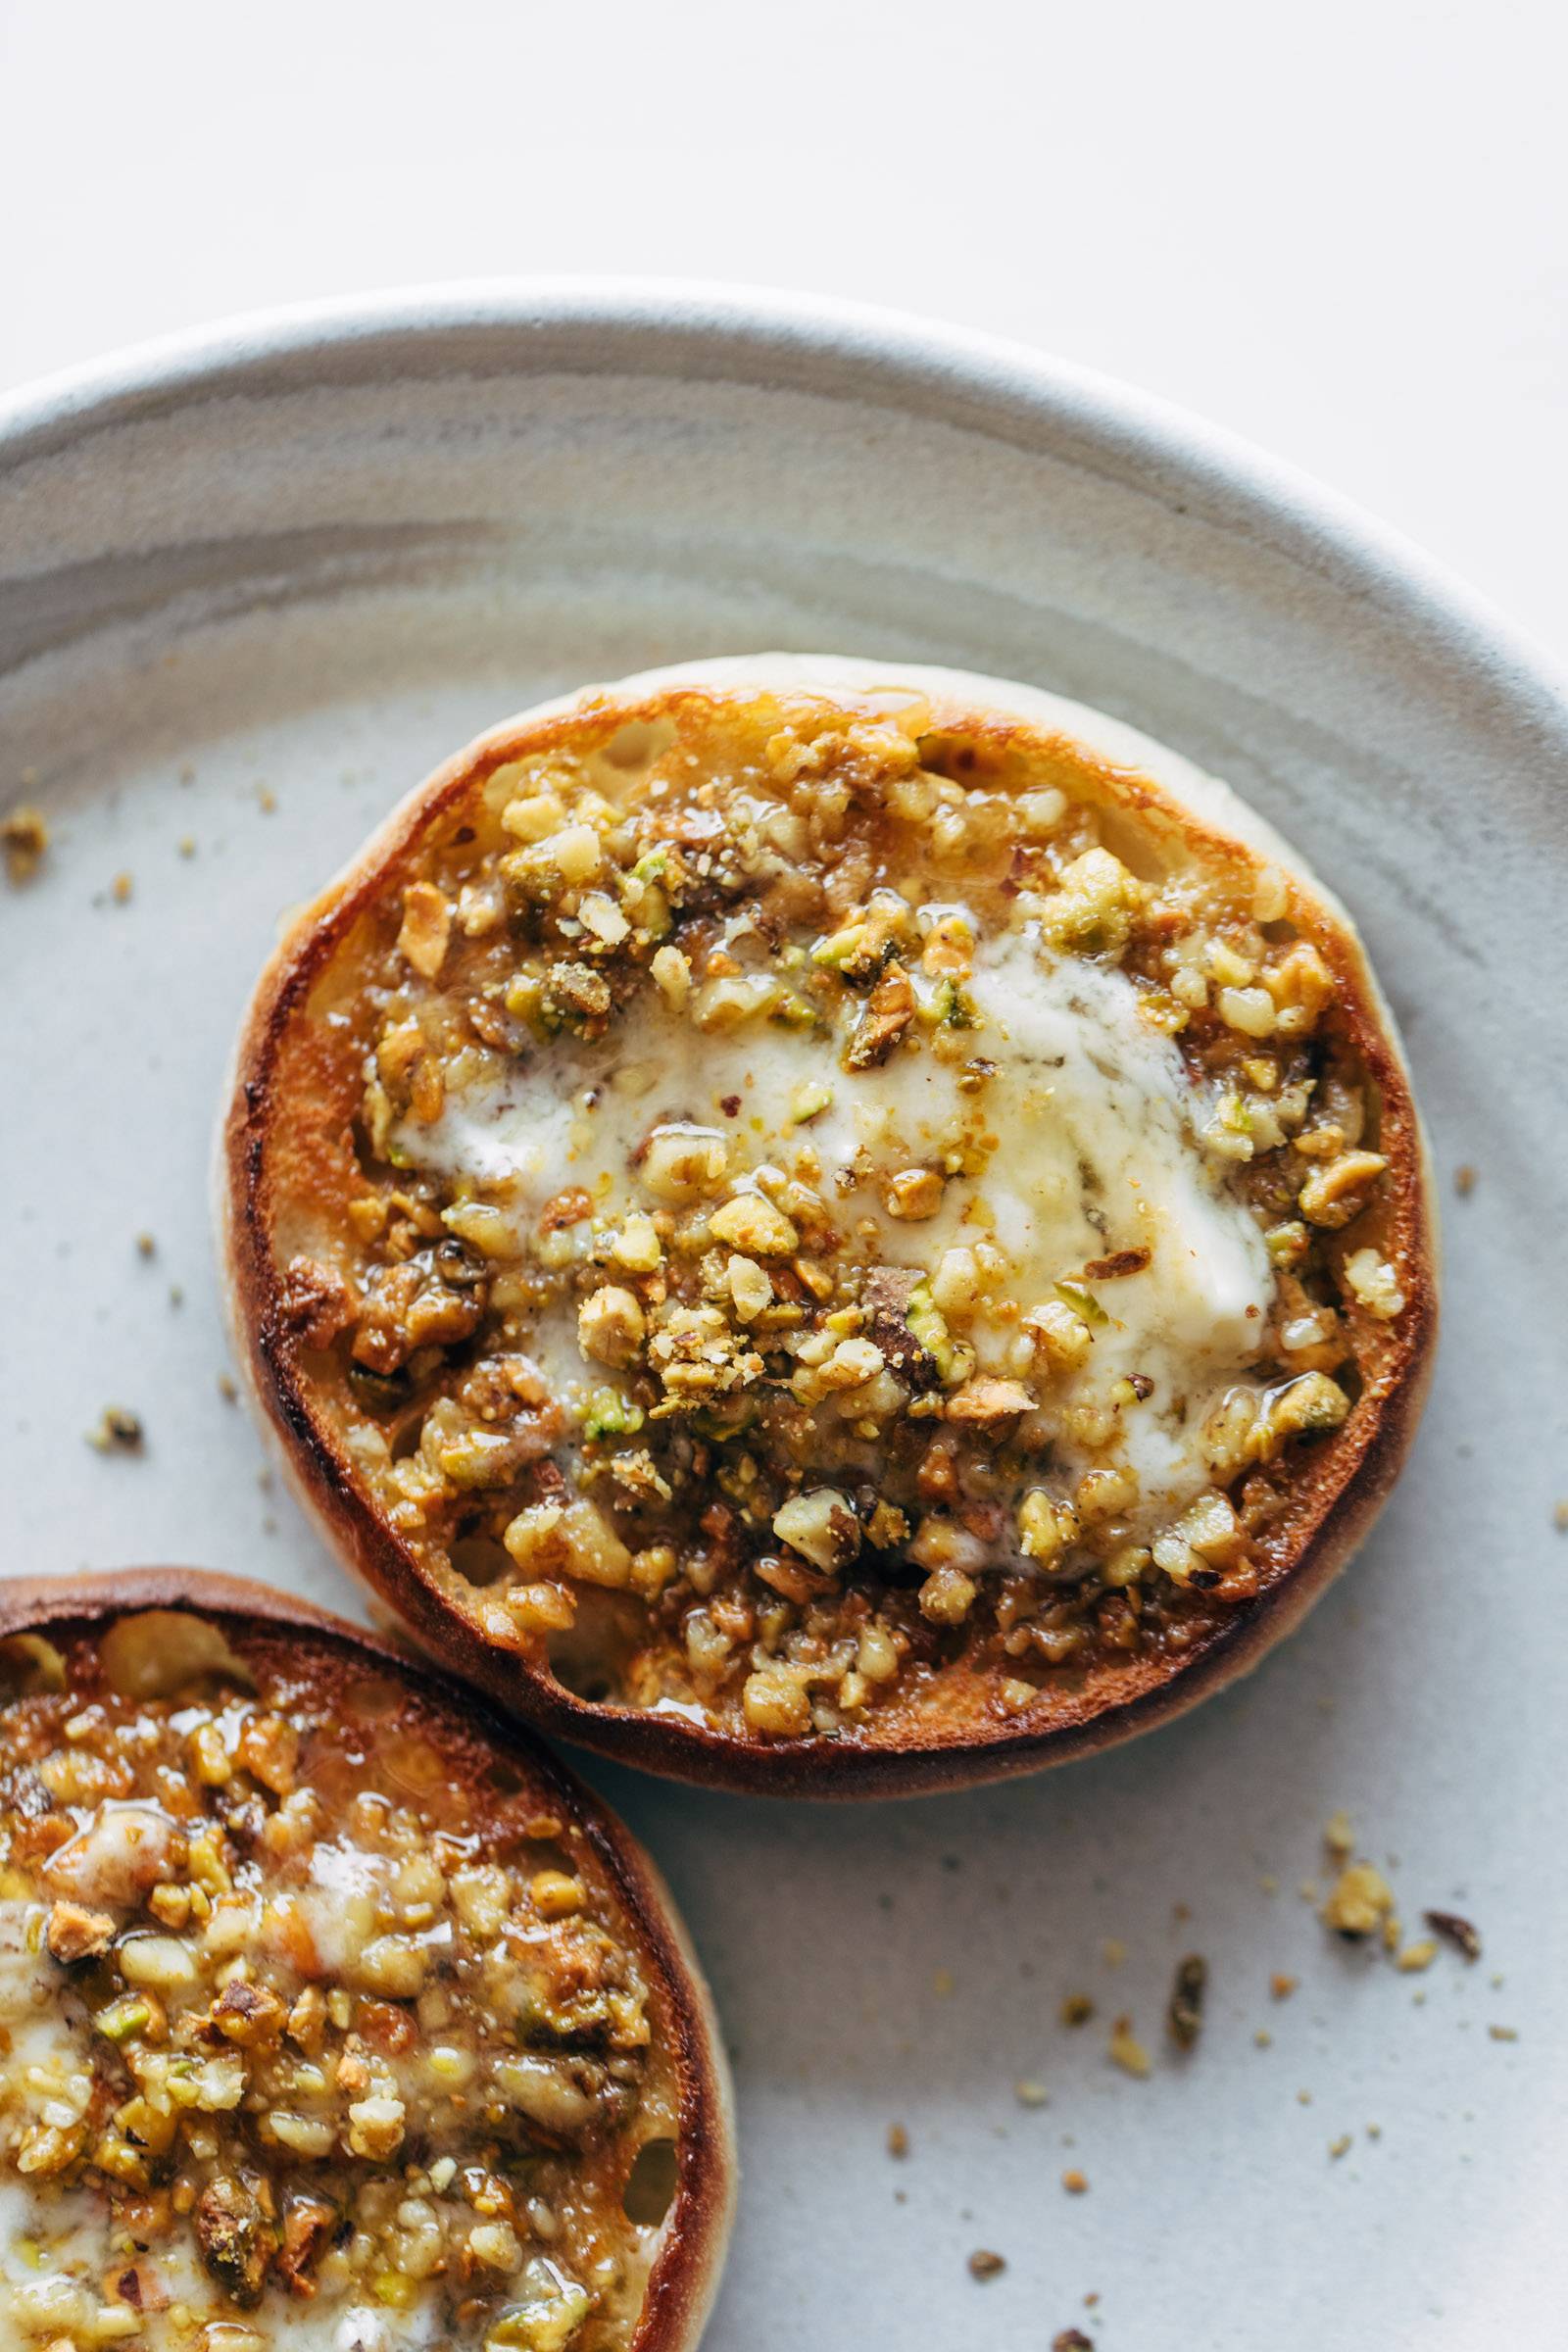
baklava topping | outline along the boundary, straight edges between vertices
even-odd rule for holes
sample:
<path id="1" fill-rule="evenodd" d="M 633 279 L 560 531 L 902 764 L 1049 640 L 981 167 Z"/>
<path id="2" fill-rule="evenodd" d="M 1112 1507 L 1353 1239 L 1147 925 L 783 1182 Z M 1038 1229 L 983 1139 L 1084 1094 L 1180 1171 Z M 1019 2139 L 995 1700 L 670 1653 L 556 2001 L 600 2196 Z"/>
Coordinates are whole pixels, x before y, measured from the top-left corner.
<path id="1" fill-rule="evenodd" d="M 515 1767 L 390 1674 L 351 1669 L 273 1637 L 235 1649 L 216 1622 L 156 1610 L 52 1642 L 28 1635 L 0 1645 L 0 2338 L 56 2352 L 121 2344 L 145 2352 L 609 2352 L 632 2340 L 658 2232 L 661 2165 L 672 2172 L 673 2094 L 658 2001 L 601 1858 Z"/>
<path id="2" fill-rule="evenodd" d="M 993 1714 L 1030 1715 L 1101 1661 L 1174 1657 L 1281 1571 L 1314 1463 L 1395 1361 L 1407 1290 L 1382 1142 L 1383 1090 L 1362 1055 L 1333 929 L 1294 878 L 1231 845 L 1198 857 L 1151 795 L 1143 817 L 1086 754 L 1004 725 L 942 732 L 920 694 L 854 699 L 685 692 L 637 722 L 587 712 L 527 758 L 496 758 L 436 810 L 323 962 L 280 1071 L 322 1106 L 273 1211 L 282 1346 L 398 1541 L 491 1644 L 542 1659 L 578 1694 L 767 1740 L 875 1737 L 958 1659 Z"/>

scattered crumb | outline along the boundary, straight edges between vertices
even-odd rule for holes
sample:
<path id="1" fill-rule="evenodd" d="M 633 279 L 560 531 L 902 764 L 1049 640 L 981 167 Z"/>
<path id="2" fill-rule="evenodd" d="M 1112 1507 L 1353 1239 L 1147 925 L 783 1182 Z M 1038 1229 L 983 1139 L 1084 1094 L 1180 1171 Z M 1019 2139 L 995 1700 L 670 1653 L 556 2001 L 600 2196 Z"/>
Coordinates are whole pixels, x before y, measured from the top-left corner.
<path id="1" fill-rule="evenodd" d="M 275 811 L 278 804 L 275 796 L 271 789 L 264 785 L 258 788 L 257 796 L 259 808 L 265 813 L 270 813 Z"/>
<path id="2" fill-rule="evenodd" d="M 169 1297 L 169 1302 L 172 1308 L 177 1309 L 182 1306 L 184 1299 L 184 1294 L 182 1286 L 176 1284 L 171 1286 Z"/>
<path id="3" fill-rule="evenodd" d="M 193 763 L 186 762 L 181 765 L 177 772 L 177 779 L 180 785 L 188 786 L 195 781 L 197 771 Z"/>
<path id="4" fill-rule="evenodd" d="M 195 856 L 197 848 L 196 838 L 188 834 L 179 838 L 177 845 L 178 854 L 183 858 L 190 858 Z"/>
<path id="5" fill-rule="evenodd" d="M 1127 1946 L 1120 1939 L 1108 1938 L 1102 1943 L 1102 1952 L 1106 1967 L 1119 1968 L 1126 1958 Z"/>
<path id="6" fill-rule="evenodd" d="M 1277 1972 L 1270 1976 L 1270 1992 L 1273 1999 L 1282 2001 L 1290 1997 L 1298 1987 L 1298 1980 L 1293 1975 Z"/>
<path id="7" fill-rule="evenodd" d="M 901 2160 L 908 2156 L 909 2142 L 907 2131 L 902 2124 L 894 2123 L 889 2126 L 886 2134 L 886 2148 L 890 2157 Z"/>
<path id="8" fill-rule="evenodd" d="M 1192 1916 L 1191 1907 L 1183 1901 L 1178 1901 L 1173 1904 L 1172 1911 L 1173 1920 L 1178 1924 L 1184 1924 L 1190 1920 Z"/>
<path id="9" fill-rule="evenodd" d="M 1074 2168 L 1063 2172 L 1061 2179 L 1062 2187 L 1069 2194 L 1082 2194 L 1087 2192 L 1090 2184 L 1086 2176 L 1081 2170 Z"/>
<path id="10" fill-rule="evenodd" d="M 1093 2341 L 1080 2329 L 1075 2327 L 1059 2331 L 1052 2340 L 1051 2352 L 1095 2352 Z M 1086 2297 L 1086 2304 L 1091 2299 Z"/>
<path id="11" fill-rule="evenodd" d="M 1304 2106 L 1312 2105 L 1313 2095 L 1309 2089 L 1298 2089 L 1297 2096 L 1298 2104 Z"/>
<path id="12" fill-rule="evenodd" d="M 1396 1966 L 1402 1973 L 1419 1973 L 1428 1968 L 1437 1955 L 1437 1941 L 1432 1938 L 1425 1938 L 1405 1946 L 1397 1953 Z"/>
<path id="13" fill-rule="evenodd" d="M 1108 2044 L 1108 2057 L 1123 2070 L 1138 2079 L 1147 2078 L 1151 2071 L 1151 2061 L 1146 2049 L 1133 2034 L 1131 2017 L 1121 2016 L 1114 2021 Z"/>
<path id="14" fill-rule="evenodd" d="M 1468 1197 L 1474 1190 L 1477 1180 L 1477 1169 L 1469 1163 L 1462 1163 L 1454 1169 L 1453 1182 L 1455 1193 L 1462 1198 Z"/>
<path id="15" fill-rule="evenodd" d="M 1347 1938 L 1358 1939 L 1379 1931 L 1392 1911 L 1395 1897 L 1383 1877 L 1371 1863 L 1361 1862 L 1346 1867 L 1324 1902 L 1320 1914 L 1325 1925 Z"/>
<path id="16" fill-rule="evenodd" d="M 1196 2045 L 1201 2031 L 1203 2005 L 1207 1982 L 1207 1962 L 1200 1954 L 1189 1954 L 1178 1963 L 1167 2012 L 1168 2032 L 1179 2047 L 1190 2050 Z"/>
<path id="17" fill-rule="evenodd" d="M 154 1236 L 146 1231 L 136 1235 L 135 1246 L 138 1252 L 143 1258 L 150 1258 L 155 1254 L 157 1246 Z"/>
<path id="18" fill-rule="evenodd" d="M 1396 1913 L 1391 1911 L 1384 1919 L 1381 1932 L 1381 1938 L 1384 1948 L 1391 1953 L 1398 1952 L 1402 1939 L 1402 1924 Z"/>
<path id="19" fill-rule="evenodd" d="M 1489 2036 L 1495 2041 L 1504 2042 L 1516 2042 L 1519 2038 L 1518 2031 L 1510 2027 L 1492 2023 L 1488 2029 Z"/>
<path id="20" fill-rule="evenodd" d="M 1305 1880 L 1300 1883 L 1298 1889 L 1298 1896 L 1303 1901 L 1315 1905 L 1319 1899 L 1321 1889 L 1317 1881 Z"/>
<path id="21" fill-rule="evenodd" d="M 1267 2029 L 1258 2028 L 1254 2033 L 1253 2037 L 1254 2044 L 1260 2048 L 1266 2048 L 1272 2046 L 1273 2036 Z"/>
<path id="22" fill-rule="evenodd" d="M 1379 2141 L 1382 2136 L 1382 2127 L 1375 2123 L 1366 2125 L 1366 2136 L 1373 2141 Z"/>
<path id="23" fill-rule="evenodd" d="M 50 836 L 48 825 L 41 812 L 31 805 L 21 805 L 10 811 L 0 822 L 0 843 L 4 849 L 9 879 L 15 884 L 22 884 L 31 878 L 49 848 Z"/>
<path id="24" fill-rule="evenodd" d="M 1272 1895 L 1278 1891 L 1279 1880 L 1272 1874 L 1263 1874 L 1259 1879 L 1258 1884 L 1260 1888 L 1265 1894 Z"/>
<path id="25" fill-rule="evenodd" d="M 943 1967 L 936 1970 L 933 1977 L 933 1990 L 938 1997 L 950 1997 L 955 1989 L 955 1977 L 950 1969 Z"/>
<path id="26" fill-rule="evenodd" d="M 1352 2143 L 1351 2134 L 1345 2132 L 1329 2143 L 1328 2152 L 1330 2159 L 1337 2161 L 1349 2151 Z"/>
<path id="27" fill-rule="evenodd" d="M 238 1399 L 238 1387 L 231 1374 L 225 1371 L 218 1374 L 217 1383 L 220 1394 L 226 1402 L 235 1403 Z"/>
<path id="28" fill-rule="evenodd" d="M 1080 1992 L 1067 1995 L 1061 2004 L 1060 2021 L 1064 2027 L 1075 2028 L 1081 2027 L 1091 2020 L 1096 2012 L 1092 1997 Z"/>
<path id="29" fill-rule="evenodd" d="M 1568 1497 L 1558 1499 L 1554 1506 L 1553 1515 L 1553 1524 L 1558 1532 L 1568 1533 Z"/>
<path id="30" fill-rule="evenodd" d="M 144 1434 L 142 1422 L 137 1414 L 123 1407 L 110 1406 L 105 1408 L 97 1425 L 86 1433 L 86 1442 L 100 1452 L 122 1451 L 130 1452 L 139 1450 L 143 1443 Z"/>
<path id="31" fill-rule="evenodd" d="M 979 2280 L 987 2280 L 1001 2274 L 1006 2267 L 1004 2257 L 990 2249 L 976 2249 L 969 2257 L 967 2266 L 971 2276 Z"/>
<path id="32" fill-rule="evenodd" d="M 1049 2103 L 1049 2094 L 1045 2086 L 1035 2080 L 1021 2079 L 1014 2083 L 1014 2097 L 1021 2106 L 1031 2109 L 1042 2107 Z"/>
<path id="33" fill-rule="evenodd" d="M 128 902 L 132 896 L 133 880 L 130 872 L 122 870 L 114 876 L 111 885 L 111 893 L 116 903 L 122 905 Z"/>
<path id="34" fill-rule="evenodd" d="M 1342 1861 L 1348 1858 L 1354 1846 L 1354 1834 L 1347 1812 L 1343 1808 L 1336 1811 L 1324 1827 L 1323 1841 L 1330 1855 Z"/>

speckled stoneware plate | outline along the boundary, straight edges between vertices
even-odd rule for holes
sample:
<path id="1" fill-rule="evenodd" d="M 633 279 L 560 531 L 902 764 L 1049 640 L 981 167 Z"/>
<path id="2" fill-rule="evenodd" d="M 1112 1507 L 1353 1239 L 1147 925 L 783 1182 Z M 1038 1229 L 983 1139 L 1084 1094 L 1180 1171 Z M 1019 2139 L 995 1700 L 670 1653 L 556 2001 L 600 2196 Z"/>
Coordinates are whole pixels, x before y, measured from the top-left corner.
<path id="1" fill-rule="evenodd" d="M 709 2341 L 722 2352 L 887 2345 L 1039 2352 L 1075 2328 L 1104 2352 L 1560 2344 L 1568 2320 L 1559 2182 L 1568 2144 L 1560 1792 L 1568 1767 L 1565 1361 L 1562 924 L 1568 894 L 1568 711 L 1535 657 L 1414 556 L 1316 491 L 1175 415 L 1039 359 L 867 314 L 660 288 L 545 287 L 446 294 L 264 321 L 43 386 L 0 423 L 0 803 L 37 803 L 54 838 L 34 879 L 0 891 L 5 1562 L 20 1571 L 180 1558 L 244 1571 L 349 1609 L 357 1599 L 264 1470 L 260 1438 L 227 1396 L 205 1200 L 209 1137 L 233 1024 L 284 908 L 322 881 L 395 797 L 484 723 L 558 688 L 684 657 L 779 645 L 938 661 L 1038 682 L 1114 710 L 1229 778 L 1296 840 L 1358 918 L 1406 1032 L 1446 1197 L 1447 1320 L 1434 1401 L 1400 1488 L 1365 1552 L 1309 1623 L 1249 1683 L 1129 1749 L 1031 1782 L 953 1799 L 837 1812 L 710 1796 L 594 1768 L 664 1866 L 704 1952 L 735 2054 L 746 2177 L 734 2256 Z M 1395 1887 L 1410 1943 L 1435 1906 L 1480 1927 L 1479 1962 L 1444 1943 L 1424 1971 L 1331 1939 L 1302 1890 L 1324 1881 L 1323 1823 L 1341 1806 Z M 1202 2039 L 1184 2057 L 1162 2027 L 1174 1965 L 1193 1951 L 1210 1968 Z M 83 1443 L 109 1403 L 142 1416 L 140 1454 Z M 1140 2080 L 1106 2054 L 1123 2014 L 1152 2061 Z"/>

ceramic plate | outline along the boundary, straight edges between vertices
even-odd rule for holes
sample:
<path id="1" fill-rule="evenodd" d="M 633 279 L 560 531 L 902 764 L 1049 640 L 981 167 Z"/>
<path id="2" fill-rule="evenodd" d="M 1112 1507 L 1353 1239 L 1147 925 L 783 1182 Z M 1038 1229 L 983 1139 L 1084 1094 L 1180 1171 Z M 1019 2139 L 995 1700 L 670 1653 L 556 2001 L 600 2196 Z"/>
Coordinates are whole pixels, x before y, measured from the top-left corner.
<path id="1" fill-rule="evenodd" d="M 45 386 L 0 427 L 0 798 L 39 804 L 54 843 L 31 883 L 1 889 L 4 1560 L 19 1571 L 177 1559 L 238 1569 L 353 1610 L 356 1598 L 266 1472 L 259 1437 L 226 1395 L 205 1197 L 209 1141 L 230 1032 L 278 923 L 440 754 L 542 693 L 681 658 L 776 646 L 956 662 L 1100 703 L 1227 776 L 1286 830 L 1351 906 L 1403 1023 L 1434 1140 L 1448 1227 L 1446 1340 L 1427 1424 L 1376 1537 L 1313 1619 L 1246 1685 L 1121 1752 L 1001 1790 L 866 1811 L 705 1796 L 591 1766 L 666 1868 L 708 1962 L 735 2055 L 746 2178 L 732 2263 L 709 2341 L 721 2352 L 890 2345 L 1036 2352 L 1075 2326 L 1104 2352 L 1559 2344 L 1568 2316 L 1558 2187 L 1568 2147 L 1560 1792 L 1568 1773 L 1564 1403 L 1562 980 L 1568 711 L 1534 656 L 1414 557 L 1322 495 L 1177 416 L 1035 358 L 866 314 L 654 288 L 553 287 L 452 294 L 268 321 Z M 1410 1942 L 1428 1906 L 1470 1917 L 1486 1947 L 1473 1966 L 1445 1944 L 1423 1972 L 1329 1937 L 1304 1890 L 1325 1881 L 1322 1825 L 1340 1807 L 1393 1884 Z M 1194 1951 L 1210 1969 L 1202 2039 L 1184 2057 L 1162 2026 L 1174 1966 Z M 94 1452 L 83 1440 L 109 1403 L 142 1416 L 141 1455 Z M 1120 2016 L 1150 2055 L 1144 2080 L 1106 2055 Z"/>

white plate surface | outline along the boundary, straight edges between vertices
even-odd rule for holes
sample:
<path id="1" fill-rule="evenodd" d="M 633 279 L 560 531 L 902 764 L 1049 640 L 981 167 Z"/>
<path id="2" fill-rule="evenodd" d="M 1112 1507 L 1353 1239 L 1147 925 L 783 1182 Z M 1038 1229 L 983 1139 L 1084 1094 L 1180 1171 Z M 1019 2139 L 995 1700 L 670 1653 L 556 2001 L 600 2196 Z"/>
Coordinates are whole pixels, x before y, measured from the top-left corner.
<path id="1" fill-rule="evenodd" d="M 707 1960 L 736 2060 L 746 2184 L 713 2352 L 831 2352 L 871 2342 L 947 2352 L 1040 2352 L 1075 2325 L 1105 2352 L 1560 2344 L 1568 2318 L 1559 2184 L 1568 2151 L 1562 1793 L 1568 1770 L 1564 1400 L 1564 925 L 1568 711 L 1529 651 L 1347 510 L 1178 417 L 1043 362 L 873 317 L 661 290 L 555 288 L 452 295 L 263 324 L 50 386 L 0 420 L 0 801 L 36 800 L 56 836 L 37 880 L 0 893 L 0 1232 L 5 1238 L 0 1524 L 12 1571 L 173 1559 L 240 1569 L 354 1611 L 358 1600 L 264 1469 L 258 1435 L 227 1400 L 204 1194 L 208 1141 L 231 1030 L 283 909 L 325 877 L 392 800 L 478 726 L 552 690 L 680 658 L 778 645 L 947 662 L 1038 682 L 1112 710 L 1228 777 L 1296 839 L 1358 917 L 1406 1032 L 1446 1195 L 1459 1162 L 1479 1171 L 1469 1199 L 1448 1198 L 1446 1340 L 1429 1418 L 1377 1536 L 1313 1620 L 1248 1684 L 1128 1750 L 1005 1789 L 865 1811 L 709 1797 L 589 1765 L 665 1866 Z M 1487 1942 L 1476 1968 L 1446 1950 L 1420 1976 L 1328 1938 L 1298 1886 L 1323 1877 L 1320 1827 L 1346 1805 L 1416 1934 L 1424 1904 L 1470 1914 Z M 1182 2060 L 1160 2032 L 1173 1964 L 1205 1953 L 1212 1984 L 1201 2045 Z M 145 1456 L 102 1458 L 82 1436 L 111 1400 L 144 1416 Z M 1109 2023 L 1126 2012 L 1154 2057 L 1147 2082 L 1108 2063 Z M 1098 2014 L 1072 2033 L 1057 2012 L 1080 1990 Z M 1008 2266 L 984 2284 L 965 2266 L 983 2246 Z"/>

